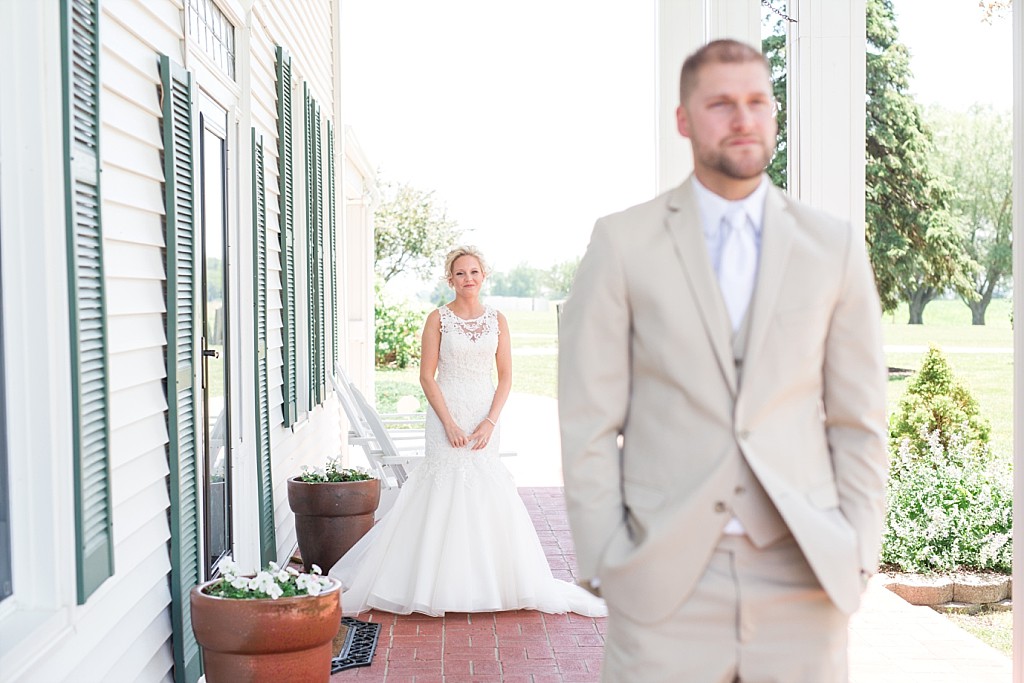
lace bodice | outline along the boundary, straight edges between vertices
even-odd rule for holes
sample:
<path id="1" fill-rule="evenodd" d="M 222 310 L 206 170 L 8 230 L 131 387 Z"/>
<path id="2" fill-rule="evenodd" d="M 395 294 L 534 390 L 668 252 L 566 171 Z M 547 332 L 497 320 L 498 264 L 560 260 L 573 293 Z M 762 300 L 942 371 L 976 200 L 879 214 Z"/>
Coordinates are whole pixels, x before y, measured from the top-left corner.
<path id="1" fill-rule="evenodd" d="M 447 396 L 446 386 L 454 387 L 453 382 L 483 383 L 492 388 L 491 374 L 494 367 L 499 333 L 497 311 L 490 307 L 485 307 L 484 312 L 481 316 L 469 320 L 458 317 L 445 305 L 439 309 L 441 332 L 441 340 L 438 363 L 437 380 Z"/>
<path id="2" fill-rule="evenodd" d="M 460 318 L 445 306 L 439 308 L 441 337 L 436 379 L 451 417 L 467 434 L 473 432 L 488 414 L 495 392 L 492 378 L 499 335 L 498 312 L 487 306 L 480 317 L 468 320 Z M 428 405 L 425 438 L 425 463 L 418 467 L 439 486 L 454 476 L 472 487 L 480 476 L 505 478 L 509 476 L 507 471 L 498 461 L 500 430 L 496 427 L 487 446 L 480 450 L 451 447 L 440 421 L 432 408 Z"/>

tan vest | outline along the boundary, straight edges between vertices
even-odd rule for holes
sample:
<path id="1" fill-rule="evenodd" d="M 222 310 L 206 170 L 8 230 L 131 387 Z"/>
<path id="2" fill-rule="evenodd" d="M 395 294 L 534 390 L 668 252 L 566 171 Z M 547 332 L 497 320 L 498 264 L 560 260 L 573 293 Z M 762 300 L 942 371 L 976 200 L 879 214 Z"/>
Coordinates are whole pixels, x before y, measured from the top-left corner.
<path id="1" fill-rule="evenodd" d="M 737 477 L 730 503 L 733 513 L 742 525 L 751 541 L 756 547 L 763 548 L 791 533 L 778 511 L 751 469 L 739 448 L 736 452 L 740 460 Z M 733 336 L 733 353 L 738 384 L 742 387 L 743 363 L 749 331 L 749 309 L 739 328 Z"/>

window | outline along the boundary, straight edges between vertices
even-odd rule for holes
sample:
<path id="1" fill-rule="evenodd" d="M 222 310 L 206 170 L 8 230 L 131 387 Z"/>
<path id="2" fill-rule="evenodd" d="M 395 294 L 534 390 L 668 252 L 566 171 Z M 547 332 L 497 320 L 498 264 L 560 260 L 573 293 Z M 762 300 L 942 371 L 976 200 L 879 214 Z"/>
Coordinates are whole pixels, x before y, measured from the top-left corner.
<path id="1" fill-rule="evenodd" d="M 235 75 L 235 36 L 234 27 L 226 15 L 214 4 L 213 0 L 189 0 L 187 9 L 189 34 L 217 67 L 234 81 Z"/>

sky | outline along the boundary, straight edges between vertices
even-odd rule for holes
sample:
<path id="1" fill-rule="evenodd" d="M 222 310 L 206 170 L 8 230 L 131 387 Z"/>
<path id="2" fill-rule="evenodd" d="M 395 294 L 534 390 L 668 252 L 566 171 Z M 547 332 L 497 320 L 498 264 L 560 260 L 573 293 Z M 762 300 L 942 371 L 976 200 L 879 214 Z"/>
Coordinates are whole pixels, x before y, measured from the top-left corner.
<path id="1" fill-rule="evenodd" d="M 494 270 L 507 270 L 525 261 L 542 268 L 582 255 L 597 217 L 650 198 L 655 193 L 655 97 L 654 4 L 630 0 L 519 0 L 513 4 L 474 0 L 344 0 L 343 71 L 345 119 L 383 179 L 406 182 L 435 194 L 466 233 L 465 241 L 480 246 Z"/>
<path id="2" fill-rule="evenodd" d="M 949 108 L 963 110 L 975 103 L 986 103 L 1000 109 L 1012 110 L 1013 99 L 1012 76 L 1012 23 L 1009 15 L 994 18 L 991 23 L 983 23 L 977 0 L 893 0 L 901 41 L 910 49 L 913 77 L 911 90 L 922 105 L 938 104 Z"/>
<path id="3" fill-rule="evenodd" d="M 519 0 L 513 4 L 472 0 L 344 0 L 342 45 L 344 117 L 381 178 L 430 191 L 465 232 L 464 241 L 481 247 L 493 270 L 507 270 L 523 262 L 542 268 L 582 255 L 596 218 L 650 198 L 656 193 L 655 2 L 636 0 Z M 894 0 L 901 40 L 911 49 L 912 89 L 922 103 L 962 109 L 977 101 L 1012 108 L 1012 29 L 1009 17 L 984 25 L 976 0 Z"/>

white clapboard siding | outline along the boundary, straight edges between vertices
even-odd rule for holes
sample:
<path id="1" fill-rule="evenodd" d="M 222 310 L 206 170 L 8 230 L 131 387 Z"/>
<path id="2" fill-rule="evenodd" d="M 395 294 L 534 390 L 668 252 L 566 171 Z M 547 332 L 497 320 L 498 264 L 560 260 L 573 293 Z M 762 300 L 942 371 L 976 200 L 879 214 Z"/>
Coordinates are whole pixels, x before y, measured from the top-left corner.
<path id="1" fill-rule="evenodd" d="M 333 76 L 333 44 L 331 4 L 320 0 L 297 0 L 293 2 L 257 2 L 254 7 L 254 29 L 251 42 L 252 59 L 252 94 L 251 105 L 254 124 L 264 139 L 267 198 L 268 260 L 268 362 L 272 465 L 276 536 L 279 557 L 283 558 L 295 548 L 294 518 L 287 503 L 287 479 L 301 471 L 303 466 L 322 467 L 327 459 L 341 454 L 340 409 L 331 395 L 322 406 L 314 407 L 295 430 L 283 426 L 282 399 L 283 333 L 281 274 L 277 110 L 276 46 L 280 45 L 291 55 L 293 72 L 293 122 L 296 237 L 301 245 L 304 227 L 302 82 L 308 82 L 326 118 L 332 118 L 334 109 Z M 295 317 L 297 326 L 303 325 L 304 257 L 301 251 L 296 254 L 297 278 L 296 302 L 300 305 Z M 299 365 L 303 362 L 301 329 L 299 339 Z M 306 391 L 300 380 L 299 393 Z M 326 137 L 324 174 L 326 178 Z"/>
<path id="2" fill-rule="evenodd" d="M 139 315 L 131 317 L 112 317 L 108 319 L 108 332 L 110 339 L 108 349 L 111 354 L 135 348 L 161 348 L 161 354 L 166 338 L 162 313 L 147 315 Z"/>
<path id="3" fill-rule="evenodd" d="M 172 681 L 173 660 L 170 580 L 166 373 L 164 205 L 159 60 L 162 53 L 181 65 L 189 63 L 183 25 L 184 0 L 106 0 L 100 4 L 102 218 L 108 349 L 111 487 L 115 573 L 81 605 L 68 606 L 68 625 L 57 637 L 36 638 L 31 666 L 18 681 Z M 228 110 L 243 119 L 247 113 L 264 146 L 267 223 L 268 388 L 276 543 L 279 558 L 286 558 L 296 547 L 294 520 L 287 503 L 286 480 L 306 466 L 321 466 L 343 447 L 341 415 L 333 395 L 300 416 L 296 426 L 284 428 L 282 408 L 282 300 L 279 198 L 276 45 L 290 53 L 293 69 L 294 209 L 298 242 L 302 246 L 305 216 L 302 85 L 307 82 L 325 118 L 334 120 L 335 152 L 340 155 L 342 123 L 335 120 L 335 21 L 333 0 L 255 0 L 251 16 L 238 31 L 253 27 L 249 43 L 250 86 Z M 252 296 L 239 290 L 250 286 L 251 240 L 242 238 L 235 246 L 230 306 L 240 312 Z M 299 396 L 307 393 L 304 349 L 305 253 L 296 251 Z M 250 178 L 244 174 L 232 180 L 239 189 L 232 219 L 240 232 L 252 231 L 240 206 L 251 206 Z M 232 417 L 240 417 L 239 428 L 251 426 L 255 413 L 254 396 L 238 391 Z M 252 340 L 251 315 L 233 317 L 233 353 Z M 336 162 L 336 222 L 342 221 L 341 165 Z M 237 534 L 235 550 L 258 547 L 260 539 Z M 237 154 L 249 154 L 249 130 L 239 133 Z M 258 482 L 235 481 L 246 499 Z M 340 229 L 336 235 L 340 262 L 345 243 Z M 324 176 L 326 181 L 328 147 L 324 127 Z M 236 33 L 236 47 L 248 44 Z M 253 447 L 243 439 L 242 449 Z"/>
<path id="4" fill-rule="evenodd" d="M 293 0 L 289 2 L 275 0 L 258 3 L 254 9 L 274 40 L 288 49 L 292 56 L 296 79 L 308 80 L 321 106 L 333 104 L 333 80 L 331 76 L 333 67 L 333 52 L 331 31 L 332 21 L 330 3 L 319 0 Z M 301 119 L 301 101 L 299 110 Z"/>
<path id="5" fill-rule="evenodd" d="M 130 240 L 137 244 L 143 244 L 160 247 L 163 245 L 163 229 L 161 223 L 163 210 L 162 205 L 156 213 L 134 203 L 121 203 L 105 197 L 104 210 L 104 237 L 107 242 L 115 240 Z"/>
<path id="6" fill-rule="evenodd" d="M 127 279 L 150 280 L 158 282 L 163 280 L 163 266 L 164 258 L 159 249 L 154 245 L 143 244 L 118 240 L 106 239 L 104 245 L 105 258 L 110 261 L 110 267 L 106 269 L 107 279 Z"/>
<path id="7" fill-rule="evenodd" d="M 264 137 L 266 205 L 267 211 L 267 341 L 268 395 L 271 429 L 272 458 L 277 461 L 277 443 L 288 438 L 290 430 L 277 430 L 283 423 L 283 314 L 280 236 L 280 184 L 278 144 L 276 52 L 277 43 L 268 34 L 262 22 L 256 22 L 251 42 L 252 60 L 252 111 L 254 124 Z M 301 208 L 300 204 L 295 207 L 297 216 Z M 295 120 L 302 121 L 297 112 Z M 301 172 L 301 167 L 296 167 L 296 173 Z M 302 160 L 295 154 L 296 162 Z M 299 137 L 297 131 L 292 138 Z"/>
<path id="8" fill-rule="evenodd" d="M 180 4 L 171 0 L 118 0 L 101 3 L 101 150 L 109 370 L 113 523 L 115 572 L 75 613 L 74 629 L 55 644 L 61 655 L 41 658 L 31 672 L 33 680 L 59 681 L 98 680 L 172 680 L 168 543 L 169 538 L 164 378 L 163 211 L 158 59 L 159 52 L 180 56 L 182 42 Z"/>
<path id="9" fill-rule="evenodd" d="M 148 624 L 154 620 L 163 620 L 168 638 L 170 633 L 170 624 L 166 614 L 169 592 L 166 575 L 169 569 L 164 537 L 154 539 L 161 548 L 156 548 L 129 571 L 121 569 L 98 589 L 91 600 L 79 610 L 80 616 L 76 629 L 57 643 L 59 656 L 40 658 L 26 680 L 35 681 L 78 683 L 86 681 L 142 680 L 135 678 L 116 678 L 106 674 L 117 667 L 134 645 L 141 629 L 140 624 Z M 131 599 L 131 609 L 117 609 L 127 598 Z"/>

